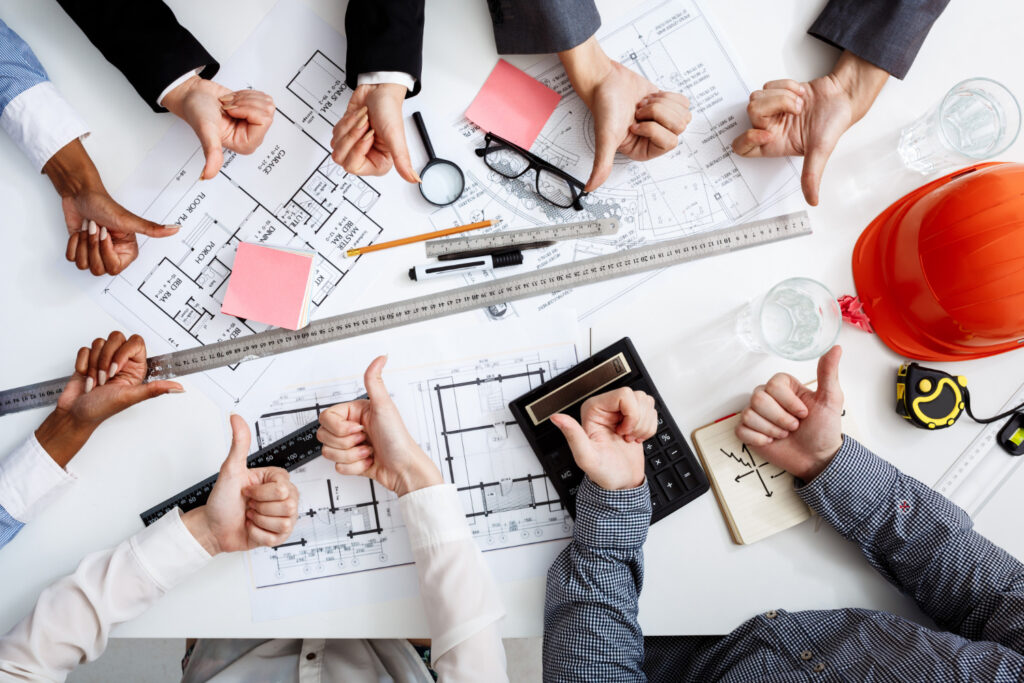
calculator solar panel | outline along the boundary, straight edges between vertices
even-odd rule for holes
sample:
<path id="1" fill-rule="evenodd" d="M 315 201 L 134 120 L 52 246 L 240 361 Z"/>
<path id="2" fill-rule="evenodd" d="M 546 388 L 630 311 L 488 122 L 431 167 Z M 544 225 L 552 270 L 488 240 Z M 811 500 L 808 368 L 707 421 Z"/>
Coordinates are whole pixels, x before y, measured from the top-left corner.
<path id="1" fill-rule="evenodd" d="M 622 387 L 642 390 L 654 398 L 658 416 L 658 432 L 644 443 L 645 469 L 653 507 L 651 523 L 656 522 L 707 491 L 709 483 L 641 361 L 630 339 L 625 337 L 510 403 L 510 409 L 557 491 L 564 506 L 575 518 L 575 495 L 584 475 L 573 459 L 569 446 L 559 430 L 547 419 L 553 414 L 561 412 L 579 420 L 582 403 L 591 396 Z"/>

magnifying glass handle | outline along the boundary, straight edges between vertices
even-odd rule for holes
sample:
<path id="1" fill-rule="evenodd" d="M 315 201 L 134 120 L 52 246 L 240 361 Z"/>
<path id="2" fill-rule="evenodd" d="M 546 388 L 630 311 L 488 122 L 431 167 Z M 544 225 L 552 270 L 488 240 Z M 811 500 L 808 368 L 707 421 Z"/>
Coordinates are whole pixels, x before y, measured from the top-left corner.
<path id="1" fill-rule="evenodd" d="M 429 158 L 432 162 L 436 157 L 430 138 L 428 134 L 422 117 L 420 111 L 413 112 L 413 118 L 416 125 Z"/>

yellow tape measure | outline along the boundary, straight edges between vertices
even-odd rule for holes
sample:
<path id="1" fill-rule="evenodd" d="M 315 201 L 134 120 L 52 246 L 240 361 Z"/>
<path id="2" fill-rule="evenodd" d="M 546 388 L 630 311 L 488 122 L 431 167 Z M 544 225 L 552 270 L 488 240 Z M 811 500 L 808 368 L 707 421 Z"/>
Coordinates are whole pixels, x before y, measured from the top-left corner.
<path id="1" fill-rule="evenodd" d="M 925 368 L 915 363 L 900 366 L 896 382 L 897 401 L 896 412 L 916 426 L 927 429 L 939 429 L 952 426 L 965 410 L 967 399 L 967 379 L 963 376 L 954 376 L 939 370 Z"/>

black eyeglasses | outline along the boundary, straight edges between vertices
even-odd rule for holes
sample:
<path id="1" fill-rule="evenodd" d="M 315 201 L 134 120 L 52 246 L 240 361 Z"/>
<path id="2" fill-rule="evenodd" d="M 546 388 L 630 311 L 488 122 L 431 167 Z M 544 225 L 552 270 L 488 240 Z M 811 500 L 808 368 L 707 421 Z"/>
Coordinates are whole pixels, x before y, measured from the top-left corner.
<path id="1" fill-rule="evenodd" d="M 488 131 L 485 137 L 485 147 L 474 150 L 478 156 L 482 157 L 489 168 L 506 178 L 516 179 L 533 169 L 536 173 L 535 185 L 537 194 L 555 206 L 562 208 L 572 208 L 578 211 L 584 210 L 580 199 L 587 194 L 584 190 L 584 183 L 558 168 L 526 150 Z"/>

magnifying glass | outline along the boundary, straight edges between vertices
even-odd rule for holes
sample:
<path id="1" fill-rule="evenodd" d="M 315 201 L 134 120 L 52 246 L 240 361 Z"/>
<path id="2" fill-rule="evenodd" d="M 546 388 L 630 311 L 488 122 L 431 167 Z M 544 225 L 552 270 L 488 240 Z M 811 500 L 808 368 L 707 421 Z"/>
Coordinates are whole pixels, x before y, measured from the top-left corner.
<path id="1" fill-rule="evenodd" d="M 429 158 L 428 162 L 420 173 L 421 182 L 419 188 L 422 195 L 428 202 L 437 206 L 446 206 L 456 201 L 463 193 L 465 182 L 463 172 L 454 162 L 436 156 L 421 114 L 417 111 L 412 115 Z"/>

